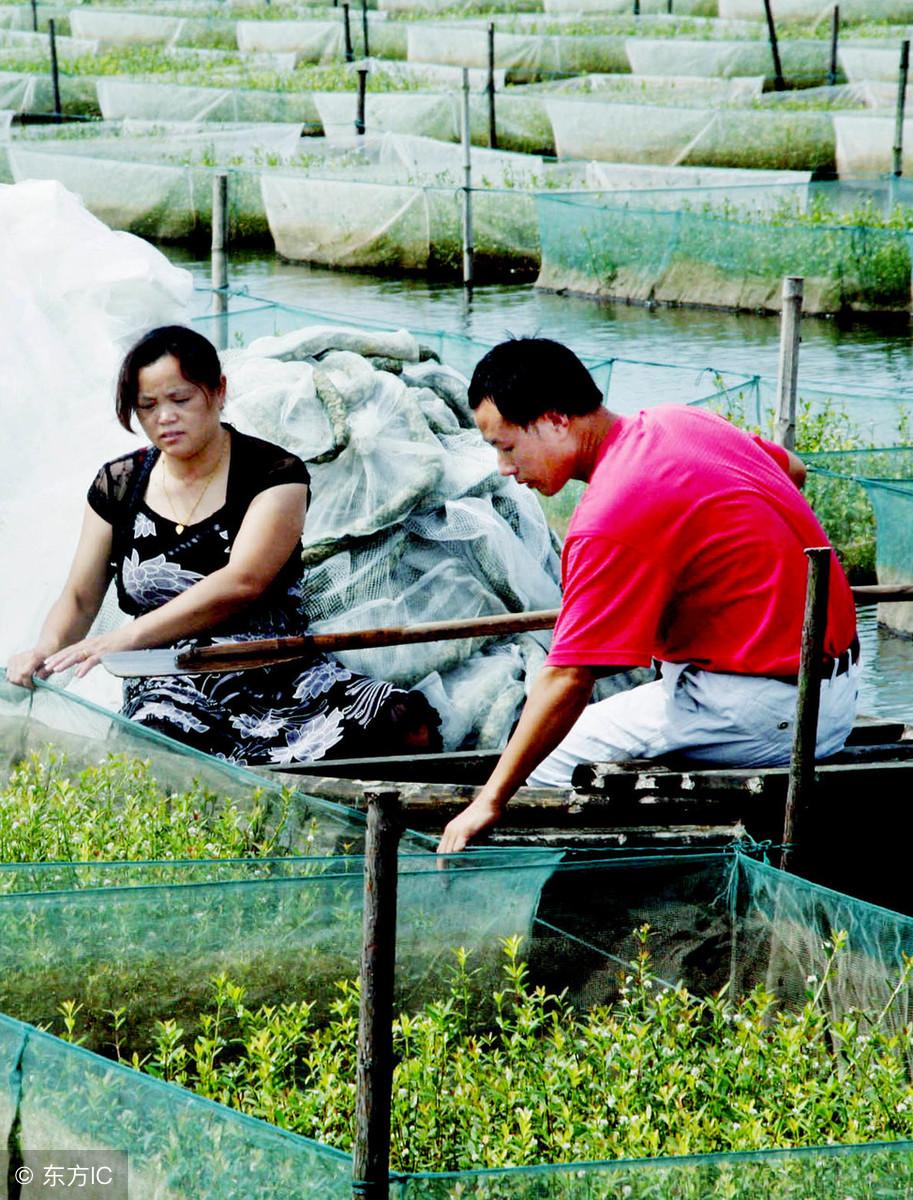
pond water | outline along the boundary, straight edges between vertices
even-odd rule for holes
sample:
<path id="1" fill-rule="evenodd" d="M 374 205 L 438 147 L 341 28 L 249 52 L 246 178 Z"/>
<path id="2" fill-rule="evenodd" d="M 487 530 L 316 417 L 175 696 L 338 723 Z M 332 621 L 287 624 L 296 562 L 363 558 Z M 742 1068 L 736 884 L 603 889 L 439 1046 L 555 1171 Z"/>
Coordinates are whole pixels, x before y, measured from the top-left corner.
<path id="1" fill-rule="evenodd" d="M 460 287 L 423 280 L 331 271 L 289 263 L 261 252 L 235 252 L 230 255 L 230 283 L 270 300 L 365 320 L 467 335 L 485 341 L 499 341 L 508 334 L 541 334 L 569 342 L 578 353 L 712 368 L 775 377 L 777 369 L 779 329 L 777 317 L 696 309 L 634 306 L 540 292 L 528 284 L 477 287 L 468 301 Z M 913 405 L 913 345 L 910 322 L 905 318 L 885 323 L 808 318 L 803 321 L 799 377 L 809 384 L 832 384 L 845 392 L 857 388 L 908 394 Z M 176 247 L 167 247 L 168 258 L 192 269 L 201 287 L 209 284 L 209 264 Z"/>
<path id="2" fill-rule="evenodd" d="M 498 341 L 508 334 L 538 333 L 566 341 L 580 354 L 693 366 L 775 377 L 777 368 L 780 326 L 776 317 L 680 308 L 646 308 L 543 293 L 528 285 L 491 285 L 476 289 L 469 300 L 459 287 L 418 280 L 329 271 L 283 261 L 269 254 L 234 252 L 230 257 L 230 283 L 268 300 L 359 320 L 466 335 L 483 341 Z M 913 344 L 909 320 L 873 323 L 806 318 L 802 328 L 800 379 L 809 385 L 831 385 L 844 392 L 857 388 L 909 395 L 913 405 Z M 872 715 L 913 719 L 913 640 L 896 637 L 877 627 L 874 607 L 858 610 L 864 669 L 860 711 Z M 209 286 L 209 264 L 176 247 L 167 247 L 168 258 L 191 269 L 200 288 Z M 209 297 L 202 292 L 196 297 L 200 312 L 207 311 Z"/>

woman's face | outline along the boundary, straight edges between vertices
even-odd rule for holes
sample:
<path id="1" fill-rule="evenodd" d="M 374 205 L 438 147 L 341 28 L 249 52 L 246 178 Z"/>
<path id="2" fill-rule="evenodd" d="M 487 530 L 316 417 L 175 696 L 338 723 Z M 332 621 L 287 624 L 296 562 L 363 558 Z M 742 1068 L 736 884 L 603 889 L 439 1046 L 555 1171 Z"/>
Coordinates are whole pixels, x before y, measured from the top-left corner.
<path id="1" fill-rule="evenodd" d="M 149 440 L 163 452 L 178 458 L 190 458 L 199 453 L 218 433 L 225 390 L 224 376 L 216 392 L 187 380 L 182 373 L 179 362 L 173 355 L 166 355 L 139 370 L 136 406 L 137 419 Z"/>

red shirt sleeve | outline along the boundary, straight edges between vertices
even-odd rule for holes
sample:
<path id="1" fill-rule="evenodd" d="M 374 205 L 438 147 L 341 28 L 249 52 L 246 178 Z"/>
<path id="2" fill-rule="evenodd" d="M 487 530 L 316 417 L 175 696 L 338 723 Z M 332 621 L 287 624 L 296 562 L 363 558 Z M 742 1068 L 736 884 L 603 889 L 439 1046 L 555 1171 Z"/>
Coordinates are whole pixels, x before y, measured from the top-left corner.
<path id="1" fill-rule="evenodd" d="M 547 665 L 648 666 L 651 662 L 669 591 L 669 582 L 658 572 L 657 564 L 640 550 L 597 536 L 571 537 L 566 543 L 563 564 L 564 591 Z"/>
<path id="2" fill-rule="evenodd" d="M 753 441 L 772 458 L 788 476 L 790 472 L 789 467 L 789 455 L 785 448 L 776 443 L 767 440 L 757 435 L 753 435 Z"/>

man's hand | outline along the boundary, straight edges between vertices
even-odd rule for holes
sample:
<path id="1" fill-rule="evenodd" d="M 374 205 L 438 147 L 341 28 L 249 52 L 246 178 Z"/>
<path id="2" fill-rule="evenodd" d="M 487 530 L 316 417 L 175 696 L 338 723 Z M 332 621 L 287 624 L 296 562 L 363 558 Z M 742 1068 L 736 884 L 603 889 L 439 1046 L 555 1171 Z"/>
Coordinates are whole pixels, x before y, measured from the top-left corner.
<path id="1" fill-rule="evenodd" d="M 502 815 L 503 808 L 491 799 L 487 798 L 483 792 L 466 808 L 447 824 L 436 852 L 443 854 L 460 852 L 466 847 L 467 843 L 479 834 L 496 823 Z"/>
<path id="2" fill-rule="evenodd" d="M 471 839 L 498 821 L 511 797 L 533 770 L 565 737 L 583 710 L 591 694 L 596 672 L 590 667 L 555 667 L 546 665 L 541 670 L 531 690 L 517 726 L 488 781 L 472 803 L 447 825 L 438 848 L 439 853 L 454 853 L 462 850 Z"/>

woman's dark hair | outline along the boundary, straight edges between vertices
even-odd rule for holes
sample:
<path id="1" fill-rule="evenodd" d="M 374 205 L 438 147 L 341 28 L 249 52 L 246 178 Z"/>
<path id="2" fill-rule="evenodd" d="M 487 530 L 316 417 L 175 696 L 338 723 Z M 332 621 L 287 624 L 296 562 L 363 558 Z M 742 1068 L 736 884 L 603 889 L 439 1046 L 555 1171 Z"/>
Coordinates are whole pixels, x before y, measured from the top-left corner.
<path id="1" fill-rule="evenodd" d="M 600 391 L 584 364 L 569 348 L 551 339 L 529 337 L 511 339 L 492 348 L 476 365 L 469 387 L 469 406 L 475 411 L 485 398 L 491 400 L 504 420 L 526 428 L 547 412 L 560 412 L 572 417 L 596 411 L 602 403 Z"/>
<path id="2" fill-rule="evenodd" d="M 116 387 L 116 413 L 121 426 L 132 432 L 132 418 L 137 406 L 139 371 L 164 356 L 171 355 L 178 361 L 182 375 L 190 382 L 211 391 L 218 390 L 222 376 L 221 364 L 216 350 L 208 340 L 194 330 L 183 326 L 171 325 L 156 328 L 144 335 L 128 352 L 121 366 Z"/>

